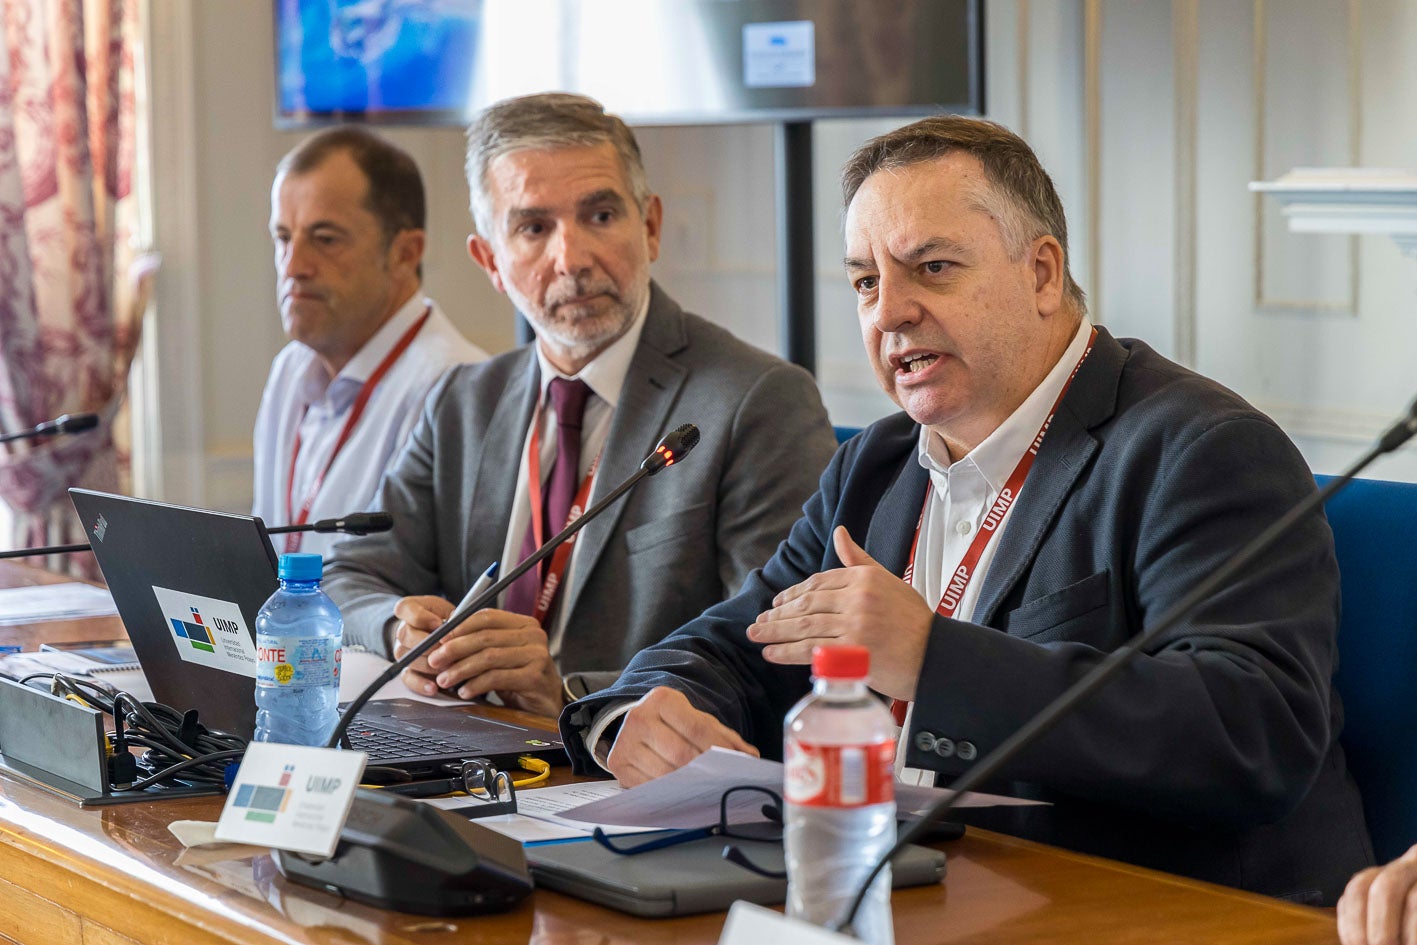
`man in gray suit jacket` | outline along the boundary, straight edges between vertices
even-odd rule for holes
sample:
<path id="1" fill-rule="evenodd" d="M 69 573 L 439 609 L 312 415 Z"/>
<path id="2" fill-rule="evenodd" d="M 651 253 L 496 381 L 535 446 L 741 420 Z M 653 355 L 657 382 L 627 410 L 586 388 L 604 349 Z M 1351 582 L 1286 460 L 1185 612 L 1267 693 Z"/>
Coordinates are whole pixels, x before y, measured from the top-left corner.
<path id="1" fill-rule="evenodd" d="M 534 326 L 536 343 L 448 374 L 433 390 L 404 452 L 383 481 L 376 504 L 394 515 L 394 531 L 341 545 L 326 568 L 326 589 L 344 611 L 347 640 L 397 657 L 451 615 L 455 604 L 493 560 L 509 568 L 635 470 L 664 434 L 687 421 L 700 427 L 702 441 L 682 465 L 649 480 L 579 533 L 567 557 L 553 556 L 506 592 L 499 606 L 471 616 L 404 676 L 416 691 L 453 690 L 466 699 L 494 693 L 514 707 L 555 715 L 566 701 L 610 682 L 635 653 L 738 589 L 750 570 L 766 561 L 788 531 L 836 444 L 812 377 L 681 308 L 648 277 L 659 243 L 662 204 L 648 189 L 637 145 L 625 124 L 585 97 L 549 94 L 510 100 L 491 107 L 469 131 L 468 174 L 477 233 L 469 239 L 469 253 Z"/>
<path id="2" fill-rule="evenodd" d="M 628 787 L 667 772 L 711 746 L 750 742 L 768 757 L 783 751 L 783 716 L 810 687 L 807 668 L 815 645 L 860 644 L 870 650 L 870 685 L 899 708 L 903 728 L 895 755 L 902 779 L 951 780 L 973 767 L 1107 655 L 1140 634 L 1232 555 L 1316 488 L 1299 453 L 1276 425 L 1233 393 L 1133 341 L 1088 325 L 1082 294 L 1066 270 L 1066 222 L 1051 182 L 1024 141 L 993 123 L 944 115 L 901 128 L 863 146 L 846 168 L 846 262 L 869 358 L 883 387 L 904 409 L 853 438 L 833 459 L 790 537 L 739 593 L 634 658 L 617 684 L 566 709 L 562 729 L 577 768 L 605 767 Z M 1339 581 L 1329 527 L 1316 512 L 1277 547 L 1243 570 L 1001 771 L 985 790 L 1048 801 L 1048 805 L 959 812 L 961 819 L 1050 843 L 1300 901 L 1333 903 L 1351 871 L 1372 861 L 1360 800 L 1338 743 L 1343 711 L 1332 685 Z M 810 765 L 787 758 L 787 792 L 823 781 Z"/>

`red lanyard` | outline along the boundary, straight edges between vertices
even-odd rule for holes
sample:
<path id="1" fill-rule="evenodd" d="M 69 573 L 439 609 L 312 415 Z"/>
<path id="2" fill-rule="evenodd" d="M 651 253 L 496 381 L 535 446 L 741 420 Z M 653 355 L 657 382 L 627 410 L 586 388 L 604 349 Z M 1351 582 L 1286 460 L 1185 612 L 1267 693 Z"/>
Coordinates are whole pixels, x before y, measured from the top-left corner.
<path id="1" fill-rule="evenodd" d="M 579 536 L 579 532 L 562 543 L 543 566 L 543 580 L 535 601 L 532 616 L 539 623 L 544 624 L 559 591 L 576 540 Z M 547 541 L 543 525 L 543 501 L 540 468 L 540 430 L 542 423 L 542 411 L 539 405 L 528 446 L 527 462 L 531 521 L 534 545 L 538 548 Z M 586 508 L 592 484 L 600 458 L 598 453 L 576 493 L 561 530 L 576 521 Z"/>
<path id="2" fill-rule="evenodd" d="M 374 389 L 392 366 L 407 349 L 431 315 L 431 305 L 422 315 L 401 337 L 364 383 L 354 401 L 348 417 L 329 457 L 311 485 L 297 516 L 293 512 L 293 488 L 297 462 L 302 443 L 298 425 L 288 475 L 286 503 L 289 524 L 304 525 L 308 520 L 311 509 L 326 476 L 340 452 L 346 444 L 361 416 Z M 299 531 L 286 534 L 285 551 L 290 554 L 299 550 L 303 535 Z"/>
<path id="3" fill-rule="evenodd" d="M 1007 480 L 982 522 L 973 541 L 943 591 L 935 612 L 942 617 L 953 617 L 974 574 L 986 546 L 997 530 L 1009 509 L 1015 501 L 1034 462 L 1037 452 L 1062 400 L 1079 370 L 1092 350 L 1097 335 L 1094 327 L 1084 352 L 1068 378 L 1034 439 Z M 912 542 L 909 561 L 903 579 L 908 584 L 912 583 L 920 535 L 933 488 L 933 483 L 928 489 Z"/>

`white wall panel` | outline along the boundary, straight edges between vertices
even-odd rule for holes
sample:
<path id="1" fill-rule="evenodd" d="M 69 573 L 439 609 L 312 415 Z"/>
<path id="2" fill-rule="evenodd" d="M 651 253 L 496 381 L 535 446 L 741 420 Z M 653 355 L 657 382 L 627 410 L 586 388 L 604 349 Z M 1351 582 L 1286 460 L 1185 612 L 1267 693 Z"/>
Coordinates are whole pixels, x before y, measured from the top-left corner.
<path id="1" fill-rule="evenodd" d="M 1320 471 L 1333 471 L 1353 455 L 1411 398 L 1417 379 L 1417 262 L 1402 258 L 1388 239 L 1300 236 L 1286 231 L 1275 210 L 1245 191 L 1259 165 L 1270 178 L 1296 164 L 1345 163 L 1355 150 L 1367 165 L 1417 168 L 1412 102 L 1417 99 L 1417 8 L 1408 0 L 1267 0 L 1256 31 L 1256 0 L 992 0 L 987 5 L 986 91 L 991 115 L 1026 134 L 1053 176 L 1069 216 L 1072 269 L 1114 332 L 1140 336 L 1168 354 L 1193 340 L 1195 365 L 1274 413 Z M 183 387 L 163 392 L 165 483 L 169 497 L 238 509 L 250 499 L 239 471 L 268 363 L 281 343 L 266 228 L 269 178 L 276 159 L 300 136 L 271 130 L 270 6 L 238 0 L 153 0 L 154 15 L 172 14 L 154 27 L 154 100 L 188 114 L 154 114 L 160 212 L 169 264 L 159 288 L 163 356 L 195 349 L 197 364 L 170 368 Z M 655 276 L 684 303 L 768 350 L 777 350 L 772 130 L 765 126 L 643 129 L 640 133 L 652 184 L 666 199 L 665 240 Z M 851 292 L 842 275 L 838 169 L 853 148 L 905 119 L 817 123 L 815 134 L 818 360 L 825 396 L 836 423 L 860 425 L 894 409 L 877 387 L 862 354 Z M 472 339 L 494 352 L 512 344 L 511 308 L 465 257 L 467 219 L 461 135 L 455 128 L 393 131 L 421 163 L 430 188 L 430 241 L 425 267 L 428 288 Z M 1417 479 L 1417 456 L 1411 449 L 1376 473 Z M 189 104 L 164 82 L 183 81 L 183 59 L 194 81 Z M 1197 109 L 1193 138 L 1178 116 L 1191 100 Z M 1194 46 L 1183 31 L 1187 4 L 1196 4 Z M 1184 273 L 1187 250 L 1194 251 L 1194 278 Z M 1088 82 L 1089 51 L 1094 55 L 1096 84 Z"/>

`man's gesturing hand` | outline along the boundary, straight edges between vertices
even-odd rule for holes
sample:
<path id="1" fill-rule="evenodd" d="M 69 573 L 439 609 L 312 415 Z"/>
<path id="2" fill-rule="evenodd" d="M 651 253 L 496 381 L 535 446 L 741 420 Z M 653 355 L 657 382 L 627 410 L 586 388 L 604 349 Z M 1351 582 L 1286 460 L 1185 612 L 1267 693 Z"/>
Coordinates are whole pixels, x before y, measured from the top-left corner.
<path id="1" fill-rule="evenodd" d="M 844 527 L 838 527 L 833 534 L 834 547 L 844 567 L 816 574 L 775 596 L 772 607 L 747 629 L 749 639 L 765 645 L 764 658 L 773 663 L 809 665 L 814 646 L 852 644 L 865 646 L 871 651 L 871 686 L 881 694 L 908 701 L 913 699 L 934 614 L 915 590 L 879 564 L 853 541 Z"/>
<path id="2" fill-rule="evenodd" d="M 625 716 L 606 763 L 607 770 L 625 787 L 632 787 L 674 770 L 690 762 L 704 751 L 716 746 L 737 750 L 757 756 L 759 752 L 739 735 L 712 716 L 693 707 L 681 692 L 665 687 L 657 687 L 640 699 Z"/>

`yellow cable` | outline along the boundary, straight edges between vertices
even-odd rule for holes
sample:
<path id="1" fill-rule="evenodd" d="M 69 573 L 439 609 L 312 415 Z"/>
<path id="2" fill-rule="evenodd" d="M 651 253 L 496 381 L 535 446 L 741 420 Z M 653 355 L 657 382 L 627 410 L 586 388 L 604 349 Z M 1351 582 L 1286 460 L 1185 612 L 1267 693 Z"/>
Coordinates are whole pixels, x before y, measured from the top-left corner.
<path id="1" fill-rule="evenodd" d="M 520 788 L 537 784 L 550 779 L 551 766 L 547 761 L 529 756 L 520 756 L 517 760 L 521 768 L 535 773 L 534 777 L 512 781 L 513 787 Z"/>

